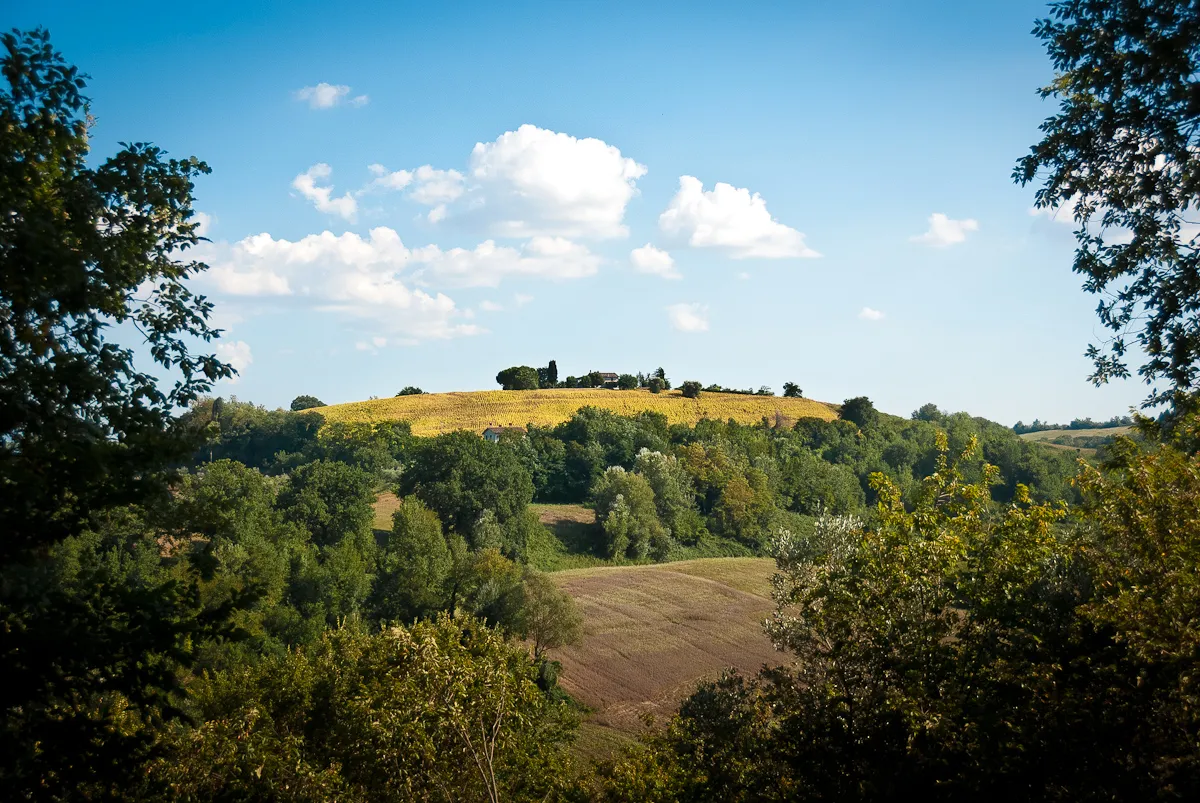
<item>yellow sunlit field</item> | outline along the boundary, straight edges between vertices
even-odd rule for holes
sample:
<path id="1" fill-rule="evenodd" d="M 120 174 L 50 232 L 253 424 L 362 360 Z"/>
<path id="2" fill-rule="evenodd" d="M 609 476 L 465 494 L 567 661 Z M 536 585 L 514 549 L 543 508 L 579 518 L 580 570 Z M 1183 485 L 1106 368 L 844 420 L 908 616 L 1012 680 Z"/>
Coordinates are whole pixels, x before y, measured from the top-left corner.
<path id="1" fill-rule="evenodd" d="M 550 389 L 533 391 L 484 391 L 404 396 L 336 405 L 315 409 L 330 423 L 409 421 L 415 435 L 427 436 L 460 429 L 481 431 L 490 426 L 552 426 L 567 420 L 582 406 L 596 406 L 623 415 L 632 415 L 648 410 L 666 414 L 669 423 L 693 424 L 704 418 L 754 423 L 766 416 L 773 420 L 778 416 L 791 421 L 808 416 L 831 420 L 836 417 L 836 407 L 809 399 L 701 392 L 699 399 L 686 399 L 677 391 L 653 394 L 646 390 L 619 391 L 600 389 Z"/>

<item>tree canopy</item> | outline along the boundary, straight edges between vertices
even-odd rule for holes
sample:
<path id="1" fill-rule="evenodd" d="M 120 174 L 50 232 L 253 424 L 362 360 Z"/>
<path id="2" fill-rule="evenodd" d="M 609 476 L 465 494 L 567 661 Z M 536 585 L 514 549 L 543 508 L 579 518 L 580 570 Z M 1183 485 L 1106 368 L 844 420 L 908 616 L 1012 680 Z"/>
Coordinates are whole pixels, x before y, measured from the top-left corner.
<path id="1" fill-rule="evenodd" d="M 500 371 L 496 377 L 496 381 L 501 385 L 503 390 L 535 390 L 539 388 L 538 373 L 534 368 L 527 366 L 515 366 Z"/>
<path id="2" fill-rule="evenodd" d="M 1036 207 L 1074 217 L 1077 245 L 1073 269 L 1084 277 L 1084 289 L 1101 297 L 1097 310 L 1101 323 L 1114 334 L 1105 342 L 1087 349 L 1095 367 L 1090 379 L 1097 384 L 1129 376 L 1126 332 L 1130 332 L 1148 358 L 1137 372 L 1152 388 L 1146 404 L 1193 405 L 1200 366 L 1200 318 L 1193 312 L 1200 301 L 1200 244 L 1197 225 L 1200 204 L 1200 6 L 1189 0 L 1073 0 L 1051 3 L 1050 18 L 1038 22 L 1033 33 L 1044 42 L 1056 72 L 1054 80 L 1040 90 L 1041 97 L 1058 99 L 1060 109 L 1040 126 L 1044 136 L 1016 166 L 1013 179 L 1024 185 L 1039 180 Z"/>
<path id="3" fill-rule="evenodd" d="M 209 170 L 198 158 L 169 159 L 161 148 L 143 142 L 126 145 L 115 155 L 89 162 L 89 100 L 82 94 L 86 79 L 51 47 L 46 30 L 0 35 L 4 53 L 0 58 L 0 213 L 0 453 L 0 557 L 13 556 L 54 543 L 102 510 L 166 489 L 163 467 L 184 457 L 196 444 L 171 418 L 175 407 L 191 402 L 233 371 L 213 355 L 191 351 L 220 334 L 208 322 L 212 304 L 187 288 L 186 280 L 207 268 L 186 253 L 201 240 L 192 207 L 193 180 Z M 162 390 L 154 376 L 134 366 L 133 351 L 105 337 L 115 323 L 129 322 L 139 332 L 153 361 L 180 377 L 170 389 Z"/>
<path id="4" fill-rule="evenodd" d="M 302 394 L 294 398 L 290 405 L 290 409 L 294 412 L 320 407 L 326 406 L 324 402 L 314 396 Z"/>

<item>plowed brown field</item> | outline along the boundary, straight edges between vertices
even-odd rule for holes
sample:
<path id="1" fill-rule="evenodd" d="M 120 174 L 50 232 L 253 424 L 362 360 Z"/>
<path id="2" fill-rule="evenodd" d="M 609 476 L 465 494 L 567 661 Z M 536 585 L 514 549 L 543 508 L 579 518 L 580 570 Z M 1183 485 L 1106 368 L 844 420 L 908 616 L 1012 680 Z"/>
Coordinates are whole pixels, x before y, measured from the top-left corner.
<path id="1" fill-rule="evenodd" d="M 561 571 L 550 576 L 578 602 L 585 620 L 582 645 L 554 651 L 552 656 L 563 663 L 562 685 L 571 695 L 594 711 L 583 734 L 599 729 L 627 734 L 638 731 L 643 712 L 664 721 L 701 680 L 717 677 L 727 667 L 754 674 L 761 666 L 783 664 L 787 656 L 776 651 L 763 633 L 761 623 L 773 609 L 769 594 L 769 579 L 775 567 L 772 560 L 758 558 L 718 558 L 634 567 L 608 567 Z"/>

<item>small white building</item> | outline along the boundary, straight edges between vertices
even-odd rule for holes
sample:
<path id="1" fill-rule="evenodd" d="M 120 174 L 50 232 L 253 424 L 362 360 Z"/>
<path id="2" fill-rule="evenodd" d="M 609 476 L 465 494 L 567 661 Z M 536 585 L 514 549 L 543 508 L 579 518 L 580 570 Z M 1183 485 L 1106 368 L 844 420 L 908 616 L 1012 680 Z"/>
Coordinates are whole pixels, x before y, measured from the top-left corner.
<path id="1" fill-rule="evenodd" d="M 508 433 L 518 433 L 523 437 L 526 433 L 525 428 L 517 426 L 510 426 L 506 427 L 498 426 L 490 426 L 482 432 L 482 437 L 486 440 L 493 443 L 499 442 L 503 434 Z"/>

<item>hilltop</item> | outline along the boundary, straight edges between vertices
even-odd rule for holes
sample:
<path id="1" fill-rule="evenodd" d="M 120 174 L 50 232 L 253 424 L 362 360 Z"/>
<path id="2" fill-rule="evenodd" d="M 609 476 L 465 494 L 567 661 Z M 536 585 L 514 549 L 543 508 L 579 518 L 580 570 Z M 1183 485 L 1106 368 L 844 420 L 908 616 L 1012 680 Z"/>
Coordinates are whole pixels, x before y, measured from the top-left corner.
<path id="1" fill-rule="evenodd" d="M 480 431 L 490 426 L 556 425 L 569 419 L 581 407 L 592 406 L 631 416 L 646 410 L 664 414 L 670 424 L 694 424 L 704 418 L 752 423 L 778 416 L 791 421 L 808 416 L 829 420 L 837 417 L 837 406 L 808 399 L 728 393 L 702 392 L 697 400 L 685 398 L 676 390 L 654 394 L 647 390 L 623 390 L 561 388 L 557 389 L 510 391 L 498 390 L 411 395 L 313 408 L 330 423 L 409 421 L 414 434 L 424 436 L 462 429 Z"/>

